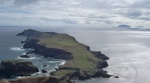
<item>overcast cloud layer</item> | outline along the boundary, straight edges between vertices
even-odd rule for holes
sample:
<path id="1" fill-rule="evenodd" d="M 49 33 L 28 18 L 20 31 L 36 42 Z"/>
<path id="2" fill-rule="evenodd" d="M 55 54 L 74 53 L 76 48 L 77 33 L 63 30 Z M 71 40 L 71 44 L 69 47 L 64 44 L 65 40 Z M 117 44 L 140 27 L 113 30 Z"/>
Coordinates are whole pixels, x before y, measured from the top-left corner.
<path id="1" fill-rule="evenodd" d="M 68 25 L 88 25 L 101 26 L 108 27 L 117 26 L 121 24 L 127 24 L 133 26 L 133 27 L 138 26 L 142 26 L 149 27 L 150 25 L 150 0 L 0 0 L 0 25 L 2 26 L 7 25 L 12 26 L 10 25 L 21 26 L 48 26 L 53 25 L 51 26 Z"/>

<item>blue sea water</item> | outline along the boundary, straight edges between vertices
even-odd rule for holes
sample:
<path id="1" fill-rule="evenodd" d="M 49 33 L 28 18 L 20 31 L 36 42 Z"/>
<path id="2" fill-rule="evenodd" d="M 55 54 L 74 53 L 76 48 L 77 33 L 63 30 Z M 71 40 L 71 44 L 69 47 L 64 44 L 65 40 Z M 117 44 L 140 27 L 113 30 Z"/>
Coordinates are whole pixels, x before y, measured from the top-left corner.
<path id="1" fill-rule="evenodd" d="M 78 41 L 87 45 L 91 47 L 91 50 L 96 51 L 100 51 L 110 58 L 110 60 L 108 60 L 109 66 L 103 70 L 108 70 L 108 73 L 119 76 L 119 78 L 118 79 L 114 78 L 99 78 L 91 80 L 83 81 L 77 81 L 77 83 L 150 83 L 150 76 L 149 78 L 150 70 L 150 42 L 149 44 L 150 38 L 150 32 L 148 31 L 141 31 L 123 30 L 108 28 L 104 28 L 84 27 L 0 27 L 0 62 L 1 60 L 10 59 L 20 59 L 19 56 L 24 53 L 28 51 L 28 50 L 22 48 L 23 45 L 19 42 L 26 39 L 27 38 L 23 37 L 14 36 L 18 33 L 24 30 L 25 29 L 31 28 L 42 31 L 50 32 L 52 31 L 60 33 L 66 33 L 75 37 Z M 32 59 L 24 59 L 32 62 L 42 70 L 42 69 L 49 70 L 53 70 L 63 63 L 65 63 L 61 60 L 46 59 L 39 55 L 33 54 L 31 55 Z M 46 67 L 43 67 L 43 63 L 44 65 L 46 64 L 50 66 Z M 45 75 L 40 73 L 34 74 L 37 75 Z"/>

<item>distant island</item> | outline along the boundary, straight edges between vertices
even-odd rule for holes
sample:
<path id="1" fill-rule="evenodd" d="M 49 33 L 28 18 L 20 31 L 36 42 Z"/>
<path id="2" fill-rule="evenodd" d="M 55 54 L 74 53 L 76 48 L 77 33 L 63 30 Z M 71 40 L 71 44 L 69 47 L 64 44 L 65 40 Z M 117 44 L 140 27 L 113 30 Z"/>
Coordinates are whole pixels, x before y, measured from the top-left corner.
<path id="1" fill-rule="evenodd" d="M 35 50 L 32 53 L 40 54 L 44 56 L 45 58 L 48 57 L 56 59 L 62 59 L 67 61 L 64 65 L 60 66 L 55 72 L 51 72 L 50 75 L 55 77 L 59 77 L 64 80 L 84 80 L 99 77 L 109 78 L 113 75 L 106 74 L 108 73 L 102 69 L 108 66 L 108 64 L 106 60 L 110 59 L 99 51 L 91 51 L 89 46 L 79 43 L 75 38 L 67 34 L 61 34 L 53 32 L 42 32 L 30 29 L 27 30 L 26 30 L 16 35 L 19 36 L 27 36 L 27 37 L 26 41 L 22 41 L 24 44 L 23 48 L 30 48 Z M 113 76 L 117 78 L 119 77 L 115 76 Z"/>
<path id="2" fill-rule="evenodd" d="M 131 28 L 131 26 L 127 25 L 119 25 L 118 28 Z"/>
<path id="3" fill-rule="evenodd" d="M 125 30 L 129 30 L 138 31 L 149 31 L 149 29 L 145 28 L 142 26 L 130 27 L 132 26 L 128 25 L 122 24 L 124 25 L 119 25 L 117 28 Z"/>

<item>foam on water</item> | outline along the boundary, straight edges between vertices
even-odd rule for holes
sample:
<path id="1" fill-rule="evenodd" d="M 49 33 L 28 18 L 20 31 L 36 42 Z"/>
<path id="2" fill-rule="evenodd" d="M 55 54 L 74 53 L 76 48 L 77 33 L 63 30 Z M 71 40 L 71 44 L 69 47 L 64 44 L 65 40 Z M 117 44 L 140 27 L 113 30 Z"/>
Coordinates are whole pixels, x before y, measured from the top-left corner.
<path id="1" fill-rule="evenodd" d="M 60 62 L 59 66 L 61 66 L 65 64 L 67 62 L 64 60 Z"/>
<path id="2" fill-rule="evenodd" d="M 24 49 L 27 51 L 34 51 L 34 49 L 28 48 L 29 49 Z"/>
<path id="3" fill-rule="evenodd" d="M 26 55 L 26 53 L 21 53 L 21 55 Z"/>
<path id="4" fill-rule="evenodd" d="M 33 57 L 27 58 L 23 58 L 19 56 L 18 59 L 27 59 L 30 60 L 39 59 L 41 58 Z"/>
<path id="5" fill-rule="evenodd" d="M 42 73 L 40 69 L 39 72 L 37 72 L 31 75 L 32 76 L 40 76 Z"/>
<path id="6" fill-rule="evenodd" d="M 60 66 L 65 64 L 67 62 L 64 60 L 56 60 L 58 61 L 55 60 L 53 61 L 46 61 L 49 63 L 58 63 L 56 65 Z"/>
<path id="7" fill-rule="evenodd" d="M 48 61 L 48 63 L 56 63 L 56 61 Z"/>
<path id="8" fill-rule="evenodd" d="M 21 47 L 11 47 L 10 49 L 14 51 L 23 51 L 26 50 Z"/>

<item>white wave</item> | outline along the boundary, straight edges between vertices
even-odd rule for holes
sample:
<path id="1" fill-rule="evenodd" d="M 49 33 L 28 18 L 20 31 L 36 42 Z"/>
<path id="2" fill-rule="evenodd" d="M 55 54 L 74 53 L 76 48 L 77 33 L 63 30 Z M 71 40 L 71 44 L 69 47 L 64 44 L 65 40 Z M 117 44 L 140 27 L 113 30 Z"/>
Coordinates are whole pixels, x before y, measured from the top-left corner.
<path id="1" fill-rule="evenodd" d="M 59 61 L 49 61 L 49 63 L 55 63 L 54 69 L 52 69 L 48 72 L 52 72 L 57 70 L 56 69 L 60 68 L 58 67 L 63 65 L 67 62 L 65 60 L 61 60 Z"/>
<path id="2" fill-rule="evenodd" d="M 10 49 L 14 51 L 23 51 L 26 50 L 21 47 L 11 47 Z"/>
<path id="3" fill-rule="evenodd" d="M 47 61 L 50 63 L 58 63 L 55 61 Z"/>
<path id="4" fill-rule="evenodd" d="M 49 70 L 50 73 L 56 71 L 56 69 L 51 69 L 53 70 Z"/>
<path id="5" fill-rule="evenodd" d="M 39 72 L 37 72 L 31 75 L 41 74 L 42 73 L 40 69 Z"/>
<path id="6" fill-rule="evenodd" d="M 47 61 L 50 63 L 56 63 L 56 66 L 54 67 L 58 68 L 58 67 L 63 65 L 67 62 L 64 60 L 60 60 L 62 61 Z"/>
<path id="7" fill-rule="evenodd" d="M 26 55 L 26 53 L 21 53 L 21 55 Z"/>
<path id="8" fill-rule="evenodd" d="M 67 61 L 63 61 L 58 65 L 60 66 L 64 65 L 66 62 Z"/>
<path id="9" fill-rule="evenodd" d="M 42 74 L 43 73 L 39 70 L 40 71 L 33 74 L 30 75 L 32 76 L 37 76 Z"/>
<path id="10" fill-rule="evenodd" d="M 34 49 L 28 48 L 29 49 L 24 49 L 27 51 L 34 51 Z"/>
<path id="11" fill-rule="evenodd" d="M 39 70 L 40 71 L 30 75 L 33 76 L 49 76 L 50 74 L 48 73 L 51 73 L 47 70 L 46 69 L 47 73 L 43 73 L 41 72 L 43 71 Z"/>
<path id="12" fill-rule="evenodd" d="M 51 66 L 49 65 L 44 66 L 47 68 L 48 68 Z"/>
<path id="13" fill-rule="evenodd" d="M 65 65 L 63 63 L 67 61 L 64 60 L 50 60 L 52 61 L 48 61 L 46 62 L 53 63 L 59 63 L 63 65 Z"/>
<path id="14" fill-rule="evenodd" d="M 35 59 L 39 59 L 41 58 L 33 57 L 27 58 L 23 58 L 19 56 L 18 59 L 27 59 L 31 60 Z"/>
<path id="15" fill-rule="evenodd" d="M 18 76 L 20 77 L 16 77 L 19 78 L 25 78 L 30 76 Z"/>
<path id="16" fill-rule="evenodd" d="M 59 68 L 58 64 L 55 64 L 54 69 L 58 69 Z"/>

